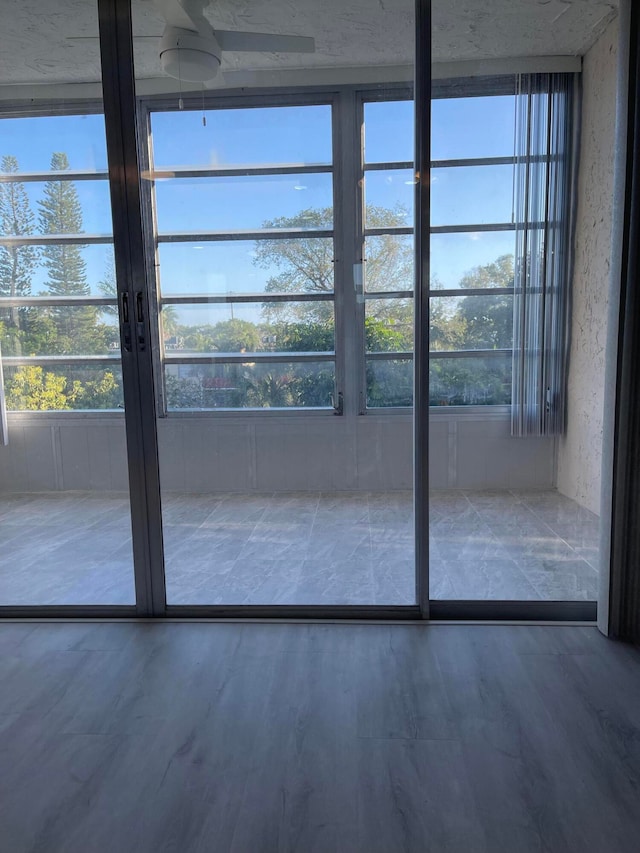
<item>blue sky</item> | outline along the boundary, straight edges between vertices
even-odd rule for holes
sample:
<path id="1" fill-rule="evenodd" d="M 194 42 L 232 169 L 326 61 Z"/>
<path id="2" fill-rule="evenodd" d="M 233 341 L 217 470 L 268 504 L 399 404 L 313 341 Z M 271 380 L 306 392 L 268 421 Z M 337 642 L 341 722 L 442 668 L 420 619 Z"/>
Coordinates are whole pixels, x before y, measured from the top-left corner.
<path id="1" fill-rule="evenodd" d="M 155 167 L 253 164 L 262 163 L 331 163 L 331 107 L 329 106 L 206 111 L 207 126 L 203 126 L 201 110 L 153 114 L 152 121 L 153 152 Z M 160 231 L 256 229 L 271 218 L 293 216 L 306 208 L 326 208 L 332 205 L 332 175 L 318 173 L 273 177 L 161 180 L 156 184 L 157 216 Z M 103 118 L 96 116 L 5 119 L 0 125 L 0 155 L 15 154 L 23 171 L 48 171 L 52 151 L 66 151 L 72 169 L 99 170 L 107 168 Z M 248 292 L 262 290 L 270 273 L 254 265 L 255 245 L 251 241 L 222 244 L 174 244 L 160 247 L 161 279 L 165 290 L 175 293 L 225 291 Z M 514 97 L 460 99 L 433 102 L 432 159 L 512 155 Z M 432 220 L 434 225 L 511 221 L 512 166 L 438 169 L 432 172 Z M 439 235 L 432 238 L 432 273 L 445 287 L 454 287 L 469 268 L 489 262 L 513 249 L 513 233 L 478 233 L 458 235 Z M 413 158 L 413 105 L 409 102 L 378 102 L 365 105 L 365 149 L 367 162 L 405 161 Z M 367 172 L 365 187 L 366 201 L 385 207 L 404 206 L 408 211 L 407 224 L 411 225 L 413 190 L 411 171 L 393 170 Z M 111 234 L 108 185 L 105 181 L 76 182 L 87 233 Z M 93 293 L 109 262 L 109 248 L 97 245 L 84 250 Z M 26 184 L 35 212 L 44 187 L 41 183 Z M 36 291 L 44 276 L 39 275 L 33 287 Z"/>

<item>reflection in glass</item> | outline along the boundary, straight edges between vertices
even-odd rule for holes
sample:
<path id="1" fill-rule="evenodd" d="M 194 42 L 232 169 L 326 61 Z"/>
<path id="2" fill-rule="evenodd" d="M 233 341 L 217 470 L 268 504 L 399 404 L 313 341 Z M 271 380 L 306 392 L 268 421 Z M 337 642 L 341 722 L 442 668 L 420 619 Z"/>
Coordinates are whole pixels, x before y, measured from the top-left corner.
<path id="1" fill-rule="evenodd" d="M 434 297 L 430 299 L 430 350 L 435 351 L 478 350 L 511 349 L 513 342 L 513 295 L 469 295 L 457 297 Z"/>
<path id="2" fill-rule="evenodd" d="M 157 206 L 158 228 L 160 232 L 219 231 L 227 233 L 235 230 L 332 228 L 332 175 L 307 173 L 295 175 L 255 175 L 238 177 L 192 178 L 159 180 L 155 184 Z M 328 224 L 319 226 L 315 223 L 319 215 Z"/>
<path id="3" fill-rule="evenodd" d="M 512 164 L 498 166 L 463 166 L 433 169 L 431 180 L 431 222 L 433 226 L 508 223 L 512 222 L 513 204 L 513 184 L 514 174 Z"/>
<path id="4" fill-rule="evenodd" d="M 165 305 L 161 310 L 162 327 L 166 350 L 189 352 L 320 352 L 333 351 L 335 347 L 334 337 L 333 302 L 239 303 L 184 305 Z"/>
<path id="5" fill-rule="evenodd" d="M 403 299 L 389 298 L 387 299 L 367 299 L 365 305 L 365 342 L 367 352 L 409 352 L 413 350 L 414 325 L 414 308 L 412 299 Z"/>
<path id="6" fill-rule="evenodd" d="M 26 363 L 15 366 L 5 363 L 4 374 L 6 401 L 8 411 L 57 411 L 80 410 L 122 410 L 124 406 L 121 371 L 119 362 L 115 357 L 113 364 L 92 364 L 81 360 L 71 363 L 62 361 Z"/>
<path id="7" fill-rule="evenodd" d="M 2 155 L 17 158 L 17 172 L 49 172 L 53 167 L 52 158 L 55 152 L 64 152 L 68 163 L 67 168 L 84 172 L 106 171 L 107 166 L 104 119 L 103 114 L 80 114 L 72 115 L 26 116 L 2 119 Z M 4 164 L 2 168 L 3 172 L 9 171 Z M 61 164 L 57 163 L 56 168 L 61 169 Z M 46 123 L 46 132 L 42 131 Z"/>
<path id="8" fill-rule="evenodd" d="M 170 410 L 189 409 L 247 409 L 332 407 L 335 390 L 335 368 L 332 362 L 306 362 L 282 363 L 259 362 L 208 364 L 166 364 L 165 375 L 167 405 Z"/>
<path id="9" fill-rule="evenodd" d="M 105 355 L 119 352 L 120 343 L 116 306 L 100 306 L 88 304 L 79 306 L 37 306 L 4 308 L 0 300 L 0 341 L 3 356 L 22 356 Z"/>
<path id="10" fill-rule="evenodd" d="M 415 179 L 413 170 L 399 169 L 368 171 L 365 177 L 365 197 L 366 201 L 365 218 L 366 228 L 392 227 L 396 226 L 405 227 L 412 225 L 415 188 Z"/>
<path id="11" fill-rule="evenodd" d="M 381 359 L 369 359 L 366 363 L 366 378 L 367 404 L 368 408 L 389 407 L 411 407 L 413 403 L 413 361 L 405 359 L 395 359 L 391 360 Z"/>
<path id="12" fill-rule="evenodd" d="M 432 234 L 430 242 L 430 269 L 432 289 L 447 289 L 477 287 L 513 287 L 513 261 L 515 249 L 515 229 L 511 231 L 483 231 L 467 233 Z"/>
<path id="13" fill-rule="evenodd" d="M 511 402 L 511 380 L 512 358 L 510 353 L 491 357 L 480 357 L 432 358 L 430 365 L 430 406 L 481 406 L 504 405 Z"/>
<path id="14" fill-rule="evenodd" d="M 330 164 L 332 160 L 331 107 L 327 105 L 308 106 L 204 110 L 199 109 L 152 113 L 153 154 L 155 167 L 188 166 L 216 167 L 231 166 L 257 166 L 269 164 Z M 201 122 L 204 114 L 206 123 Z"/>
<path id="15" fill-rule="evenodd" d="M 494 95 L 490 97 L 436 98 L 431 102 L 432 118 L 432 160 L 461 159 L 495 157 L 514 157 L 513 139 L 515 112 L 515 96 L 511 95 Z"/>
<path id="16" fill-rule="evenodd" d="M 384 234 L 366 237 L 365 244 L 364 280 L 366 292 L 400 291 L 413 290 L 414 282 L 414 241 L 412 235 L 403 235 Z"/>
<path id="17" fill-rule="evenodd" d="M 368 164 L 373 163 L 389 163 L 414 162 L 414 105 L 412 100 L 366 102 L 364 106 L 364 162 Z"/>
<path id="18" fill-rule="evenodd" d="M 8 216 L 0 218 L 0 234 L 7 236 L 21 235 L 30 236 L 57 234 L 83 234 L 104 236 L 110 234 L 111 226 L 109 186 L 105 179 L 93 180 L 70 180 L 57 174 L 47 182 L 33 181 L 23 182 L 19 180 L 20 173 L 6 167 L 17 162 L 17 158 L 3 157 L 0 161 L 7 178 L 0 171 L 0 184 L 4 197 L 20 215 L 13 219 Z M 69 170 L 66 152 L 59 152 L 52 155 L 52 162 L 66 164 L 61 167 L 63 173 Z M 28 209 L 31 215 L 28 221 L 24 212 Z"/>
<path id="19" fill-rule="evenodd" d="M 333 239 L 306 236 L 301 239 L 288 239 L 245 241 L 241 240 L 192 243 L 160 243 L 159 250 L 161 292 L 163 296 L 193 294 L 208 294 L 212 295 L 261 293 L 312 292 L 331 293 L 334 289 Z"/>

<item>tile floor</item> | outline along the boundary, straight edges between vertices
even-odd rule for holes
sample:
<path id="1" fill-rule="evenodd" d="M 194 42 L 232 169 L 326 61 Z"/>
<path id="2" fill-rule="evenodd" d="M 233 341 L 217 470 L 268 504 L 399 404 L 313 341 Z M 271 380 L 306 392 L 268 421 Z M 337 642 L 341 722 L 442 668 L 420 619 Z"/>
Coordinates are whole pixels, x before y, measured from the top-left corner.
<path id="1" fill-rule="evenodd" d="M 168 601 L 173 604 L 405 604 L 413 601 L 413 540 L 412 495 L 408 492 L 362 493 L 299 493 L 256 495 L 165 495 L 163 509 Z M 594 600 L 597 595 L 598 517 L 556 492 L 446 492 L 434 492 L 431 499 L 431 596 L 440 599 Z M 126 604 L 134 602 L 134 594 L 128 502 L 126 496 L 91 492 L 0 495 L 0 604 Z"/>

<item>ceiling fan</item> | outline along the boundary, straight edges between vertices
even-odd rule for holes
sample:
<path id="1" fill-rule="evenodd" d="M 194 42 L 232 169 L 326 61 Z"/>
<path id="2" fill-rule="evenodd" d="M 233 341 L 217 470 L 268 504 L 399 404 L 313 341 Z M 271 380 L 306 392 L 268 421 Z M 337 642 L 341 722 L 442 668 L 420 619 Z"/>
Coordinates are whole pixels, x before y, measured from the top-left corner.
<path id="1" fill-rule="evenodd" d="M 152 0 L 167 24 L 160 38 L 159 58 L 162 69 L 166 74 L 182 82 L 207 83 L 215 78 L 221 66 L 222 52 L 314 53 L 315 41 L 311 37 L 238 31 L 215 30 L 205 16 L 204 8 L 209 5 L 209 0 Z M 157 36 L 139 36 L 136 38 L 157 38 Z"/>

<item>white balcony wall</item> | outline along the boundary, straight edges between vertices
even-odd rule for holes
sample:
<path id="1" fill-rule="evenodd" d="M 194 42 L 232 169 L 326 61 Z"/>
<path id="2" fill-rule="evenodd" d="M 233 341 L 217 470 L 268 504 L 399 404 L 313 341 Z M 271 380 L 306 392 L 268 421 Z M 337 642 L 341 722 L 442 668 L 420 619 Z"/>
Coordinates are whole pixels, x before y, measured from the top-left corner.
<path id="1" fill-rule="evenodd" d="M 558 490 L 599 515 L 606 344 L 611 242 L 615 124 L 618 23 L 616 18 L 584 57 L 582 81 L 582 123 L 575 244 L 575 268 L 572 293 L 571 336 L 567 406 L 568 425 L 566 434 L 558 445 Z"/>
<path id="2" fill-rule="evenodd" d="M 296 490 L 386 490 L 412 488 L 412 420 L 410 415 L 385 414 L 360 417 L 259 415 L 222 417 L 173 417 L 159 421 L 159 431 L 162 485 L 164 490 L 184 492 L 272 492 Z M 126 449 L 124 419 L 116 416 L 9 415 L 9 447 L 0 447 L 0 492 L 78 490 L 119 491 L 127 488 Z M 434 412 L 430 432 L 431 483 L 433 488 L 482 489 L 544 489 L 554 486 L 554 440 L 511 438 L 508 415 L 503 411 L 477 413 L 451 410 Z"/>

